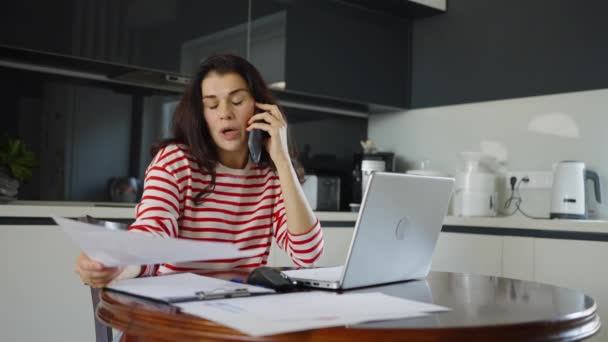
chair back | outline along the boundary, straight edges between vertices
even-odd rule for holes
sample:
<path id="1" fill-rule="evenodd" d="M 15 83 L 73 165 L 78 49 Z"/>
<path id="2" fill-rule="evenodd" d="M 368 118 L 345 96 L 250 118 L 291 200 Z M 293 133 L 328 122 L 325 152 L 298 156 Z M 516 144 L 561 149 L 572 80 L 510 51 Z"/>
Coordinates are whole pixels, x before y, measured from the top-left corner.
<path id="1" fill-rule="evenodd" d="M 93 315 L 95 319 L 95 332 L 96 342 L 112 342 L 112 329 L 109 327 L 101 323 L 96 317 L 96 310 L 98 303 L 100 299 L 100 289 L 90 288 L 93 307 Z M 118 222 L 100 220 L 88 215 L 82 217 L 78 217 L 77 220 L 83 222 L 92 224 L 104 227 L 109 230 L 128 230 L 129 224 Z"/>
<path id="2" fill-rule="evenodd" d="M 100 220 L 88 215 L 85 216 L 77 218 L 78 221 L 84 222 L 104 227 L 109 230 L 127 230 L 129 226 L 129 224 L 119 222 L 111 221 Z"/>

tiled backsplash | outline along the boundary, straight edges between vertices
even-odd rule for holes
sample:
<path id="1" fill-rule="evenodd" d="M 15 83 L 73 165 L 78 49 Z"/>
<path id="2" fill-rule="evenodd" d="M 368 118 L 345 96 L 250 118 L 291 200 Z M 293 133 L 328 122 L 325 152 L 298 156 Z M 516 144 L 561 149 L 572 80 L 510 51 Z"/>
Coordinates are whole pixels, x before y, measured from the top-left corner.
<path id="1" fill-rule="evenodd" d="M 454 175 L 462 164 L 458 156 L 460 151 L 485 151 L 505 160 L 507 169 L 515 171 L 551 171 L 554 163 L 564 160 L 580 160 L 585 162 L 588 168 L 597 171 L 603 184 L 602 197 L 605 198 L 608 176 L 608 152 L 605 152 L 608 145 L 608 89 L 596 90 L 447 106 L 425 108 L 371 116 L 368 129 L 369 137 L 374 140 L 381 150 L 394 151 L 397 156 L 397 170 L 402 171 L 417 167 L 421 161 L 428 160 L 427 166 Z M 543 202 L 550 199 L 546 194 L 529 199 L 528 204 L 535 213 L 546 209 L 549 205 Z M 608 218 L 608 207 L 604 202 L 599 211 L 602 218 Z"/>

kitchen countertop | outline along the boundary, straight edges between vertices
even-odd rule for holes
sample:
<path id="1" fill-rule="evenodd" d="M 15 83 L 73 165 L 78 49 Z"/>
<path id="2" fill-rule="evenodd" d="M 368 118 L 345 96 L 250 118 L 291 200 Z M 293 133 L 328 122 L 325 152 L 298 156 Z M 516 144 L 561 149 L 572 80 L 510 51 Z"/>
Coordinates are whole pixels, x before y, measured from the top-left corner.
<path id="1" fill-rule="evenodd" d="M 533 219 L 522 216 L 515 216 L 489 217 L 469 217 L 447 216 L 444 221 L 444 225 L 451 226 L 504 228 L 544 230 L 559 231 L 572 231 L 608 234 L 608 221 L 604 220 L 578 220 L 544 219 Z"/>
<path id="2" fill-rule="evenodd" d="M 0 225 L 12 225 L 10 219 L 38 218 L 47 220 L 54 216 L 75 217 L 89 215 L 99 218 L 128 220 L 134 218 L 135 210 L 135 204 L 104 202 L 24 201 L 14 201 L 7 204 L 0 204 Z M 500 230 L 508 229 L 543 230 L 558 232 L 573 232 L 603 234 L 608 234 L 608 220 L 566 220 L 532 219 L 515 215 L 507 217 L 468 217 L 446 216 L 444 226 L 455 228 L 446 230 L 451 231 L 459 227 L 488 228 Z M 357 217 L 357 213 L 349 212 L 316 212 L 317 217 L 321 220 L 325 227 L 353 227 Z"/>
<path id="3" fill-rule="evenodd" d="M 135 205 L 128 203 L 98 202 L 79 202 L 57 201 L 13 201 L 6 204 L 0 204 L 0 217 L 39 218 L 49 218 L 53 216 L 74 217 L 89 215 L 101 218 L 133 219 L 135 212 Z"/>
<path id="4" fill-rule="evenodd" d="M 129 203 L 99 202 L 79 202 L 57 201 L 13 201 L 6 204 L 0 204 L 0 218 L 51 218 L 52 216 L 73 217 L 88 215 L 98 218 L 112 219 L 133 219 L 135 215 L 135 204 Z M 357 217 L 357 213 L 347 212 L 316 212 L 317 217 L 322 221 L 339 222 L 346 223 L 353 227 Z M 0 225 L 7 225 L 7 223 L 3 223 L 0 219 Z"/>

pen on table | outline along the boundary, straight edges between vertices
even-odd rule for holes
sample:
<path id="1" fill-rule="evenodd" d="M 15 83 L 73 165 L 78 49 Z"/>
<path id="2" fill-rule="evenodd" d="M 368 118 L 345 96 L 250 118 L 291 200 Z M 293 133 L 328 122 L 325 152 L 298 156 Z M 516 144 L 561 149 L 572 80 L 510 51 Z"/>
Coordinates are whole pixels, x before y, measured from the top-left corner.
<path id="1" fill-rule="evenodd" d="M 199 301 L 219 299 L 227 299 L 232 298 L 247 297 L 255 294 L 250 293 L 246 288 L 238 288 L 234 289 L 217 291 L 204 291 L 196 292 L 194 296 L 168 297 L 164 299 L 170 303 L 177 303 L 193 301 Z"/>

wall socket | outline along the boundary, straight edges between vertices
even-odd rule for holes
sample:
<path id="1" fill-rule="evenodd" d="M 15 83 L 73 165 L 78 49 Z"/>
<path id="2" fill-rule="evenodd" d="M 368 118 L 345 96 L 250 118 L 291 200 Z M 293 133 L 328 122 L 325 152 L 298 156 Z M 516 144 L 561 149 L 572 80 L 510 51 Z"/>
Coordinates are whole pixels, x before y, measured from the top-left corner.
<path id="1" fill-rule="evenodd" d="M 516 187 L 519 182 L 519 190 L 528 189 L 549 189 L 552 187 L 553 177 L 553 172 L 549 171 L 513 171 L 511 172 L 507 172 L 505 178 L 505 185 L 506 189 L 511 189 L 510 181 L 511 177 L 516 177 Z M 519 181 L 525 177 L 529 178 L 528 182 Z"/>

